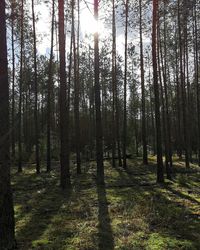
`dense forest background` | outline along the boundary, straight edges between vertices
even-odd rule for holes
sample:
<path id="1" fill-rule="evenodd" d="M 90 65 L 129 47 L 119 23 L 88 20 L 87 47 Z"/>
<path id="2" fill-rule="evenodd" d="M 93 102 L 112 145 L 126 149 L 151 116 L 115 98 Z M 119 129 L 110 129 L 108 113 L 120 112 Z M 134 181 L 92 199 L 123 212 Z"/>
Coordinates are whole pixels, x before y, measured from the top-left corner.
<path id="1" fill-rule="evenodd" d="M 34 171 L 40 180 L 46 180 L 44 171 L 50 174 L 55 171 L 61 188 L 68 191 L 75 186 L 74 176 L 83 181 L 88 181 L 87 168 L 96 169 L 90 174 L 100 188 L 99 194 L 104 200 L 103 204 L 107 206 L 105 186 L 109 179 L 105 176 L 115 168 L 130 174 L 130 167 L 135 169 L 134 176 L 151 172 L 155 174 L 145 181 L 156 180 L 158 184 L 171 183 L 176 179 L 177 164 L 188 178 L 195 184 L 197 175 L 189 177 L 189 173 L 199 173 L 200 157 L 200 38 L 199 34 L 200 24 L 200 1 L 176 0 L 172 1 L 126 0 L 99 1 L 75 0 L 68 1 L 22 0 L 6 0 L 0 4 L 1 28 L 1 40 L 0 53 L 2 53 L 1 88 L 2 97 L 0 113 L 2 126 L 0 159 L 1 165 L 0 179 L 2 184 L 0 210 L 0 241 L 3 249 L 14 249 L 14 218 L 9 170 L 11 166 L 14 185 L 18 185 L 16 179 L 26 175 L 28 170 Z M 100 243 L 99 249 L 114 249 L 114 243 Z M 195 245 L 188 248 L 148 248 L 151 249 L 198 249 L 199 244 L 195 238 Z M 144 183 L 133 179 L 134 185 Z M 123 177 L 124 183 L 130 187 L 130 183 Z M 103 230 L 111 232 L 108 225 Z M 147 248 L 127 248 L 122 249 L 145 249 Z M 94 248 L 76 248 L 72 249 L 96 249 Z M 103 213 L 108 213 L 104 206 Z M 180 183 L 187 182 L 184 178 Z M 195 211 L 199 220 L 199 213 Z M 4 33 L 7 28 L 7 37 Z"/>
<path id="2" fill-rule="evenodd" d="M 160 128 L 162 135 L 163 152 L 166 156 L 166 163 L 172 165 L 171 159 L 173 152 L 181 158 L 185 154 L 186 167 L 193 160 L 199 158 L 198 134 L 199 128 L 198 110 L 199 104 L 198 70 L 199 58 L 199 48 L 198 30 L 199 24 L 198 1 L 174 1 L 168 2 L 164 1 L 159 4 L 156 28 L 156 38 L 157 70 L 158 86 L 153 86 L 153 78 L 151 44 L 152 24 L 151 19 L 152 3 L 148 1 L 130 1 L 127 6 L 117 1 L 116 3 L 109 2 L 101 3 L 101 13 L 103 12 L 104 31 L 107 35 L 99 34 L 106 40 L 100 40 L 99 57 L 99 83 L 101 99 L 102 126 L 103 136 L 103 151 L 109 153 L 109 151 L 118 149 L 118 159 L 123 158 L 125 146 L 129 155 L 139 155 L 156 154 L 156 128 L 154 103 L 158 101 L 160 117 Z M 37 52 L 37 42 L 42 39 L 42 35 L 37 36 L 36 29 L 37 21 L 43 13 L 35 14 L 31 1 L 24 2 L 10 1 L 8 12 L 8 24 L 10 65 L 10 94 L 11 120 L 13 129 L 12 138 L 12 159 L 18 161 L 20 171 L 23 161 L 36 160 L 38 169 L 41 161 L 46 161 L 48 155 L 47 165 L 50 165 L 50 159 L 59 160 L 59 81 L 58 74 L 59 68 L 58 23 L 57 16 L 58 8 L 57 3 L 49 3 L 49 11 L 52 16 L 49 47 L 46 54 L 42 55 Z M 95 127 L 94 66 L 95 68 L 92 34 L 83 34 L 80 29 L 80 3 L 65 2 L 65 33 L 67 37 L 66 73 L 67 95 L 69 114 L 69 131 L 70 151 L 79 156 L 94 158 L 95 140 Z M 118 27 L 121 37 L 125 28 L 124 41 L 120 38 L 124 46 L 124 50 L 116 48 L 116 34 Z M 91 4 L 86 2 L 84 7 L 93 12 Z M 155 89 L 159 89 L 158 97 L 154 95 Z M 146 164 L 147 159 L 143 159 Z"/>

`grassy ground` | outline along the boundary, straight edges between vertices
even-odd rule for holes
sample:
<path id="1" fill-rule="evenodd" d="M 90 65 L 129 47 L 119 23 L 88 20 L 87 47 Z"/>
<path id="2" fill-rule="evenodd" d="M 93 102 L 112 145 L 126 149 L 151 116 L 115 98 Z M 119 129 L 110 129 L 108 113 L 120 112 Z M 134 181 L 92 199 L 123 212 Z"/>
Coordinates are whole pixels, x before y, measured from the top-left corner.
<path id="1" fill-rule="evenodd" d="M 127 172 L 120 168 L 113 169 L 108 161 L 105 162 L 105 187 L 97 187 L 95 177 L 96 172 L 94 162 L 84 167 L 84 172 L 78 179 L 74 173 L 72 189 L 64 192 L 59 189 L 59 172 L 57 168 L 48 174 L 44 172 L 40 175 L 36 175 L 33 166 L 28 166 L 22 174 L 13 174 L 13 182 L 16 223 L 16 234 L 19 250 L 35 249 L 66 250 L 93 250 L 97 249 L 106 250 L 118 249 L 122 250 L 137 249 L 155 250 L 180 249 L 200 249 L 200 170 L 194 166 L 186 173 L 182 162 L 176 162 L 175 169 L 177 173 L 173 181 L 168 181 L 162 186 L 156 184 L 154 159 L 151 159 L 150 167 L 142 166 L 141 160 L 129 160 Z"/>

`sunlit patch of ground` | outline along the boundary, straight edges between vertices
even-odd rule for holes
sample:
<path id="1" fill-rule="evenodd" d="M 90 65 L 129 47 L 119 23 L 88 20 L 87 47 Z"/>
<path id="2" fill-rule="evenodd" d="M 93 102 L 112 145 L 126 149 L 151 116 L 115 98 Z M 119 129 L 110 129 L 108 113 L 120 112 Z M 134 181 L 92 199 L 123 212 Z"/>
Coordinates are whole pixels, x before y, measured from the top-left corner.
<path id="1" fill-rule="evenodd" d="M 26 168 L 22 174 L 14 174 L 12 179 L 14 192 L 16 227 L 16 234 L 19 250 L 35 249 L 64 250 L 93 250 L 97 249 L 108 250 L 116 249 L 125 250 L 131 250 L 144 249 L 148 250 L 185 249 L 200 249 L 200 169 L 193 165 L 189 171 L 184 169 L 184 164 L 176 160 L 174 181 L 168 181 L 162 186 L 156 184 L 155 167 L 155 158 L 151 157 L 149 166 L 143 166 L 140 159 L 134 160 L 129 160 L 127 170 L 118 167 L 114 169 L 107 160 L 105 164 L 105 187 L 97 187 L 96 178 L 95 163 L 85 164 L 83 173 L 80 177 L 76 177 L 74 168 L 72 176 L 72 190 L 61 191 L 59 187 L 59 166 L 50 173 L 41 172 L 41 175 L 36 175 L 32 166 Z"/>

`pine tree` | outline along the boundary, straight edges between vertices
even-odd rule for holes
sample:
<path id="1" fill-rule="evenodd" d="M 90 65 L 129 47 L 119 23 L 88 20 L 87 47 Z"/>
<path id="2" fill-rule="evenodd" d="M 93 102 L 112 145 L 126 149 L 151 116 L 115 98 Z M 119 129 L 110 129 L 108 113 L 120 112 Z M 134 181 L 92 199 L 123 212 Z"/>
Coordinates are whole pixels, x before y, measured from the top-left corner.
<path id="1" fill-rule="evenodd" d="M 6 1 L 2 0 L 0 3 L 0 57 L 1 66 L 0 67 L 0 185 L 1 189 L 0 190 L 0 249 L 14 249 L 15 244 L 14 225 L 14 213 L 12 195 L 10 180 L 10 169 L 9 138 L 9 92 L 8 73 L 8 69 L 7 52 L 6 29 L 5 3 Z"/>

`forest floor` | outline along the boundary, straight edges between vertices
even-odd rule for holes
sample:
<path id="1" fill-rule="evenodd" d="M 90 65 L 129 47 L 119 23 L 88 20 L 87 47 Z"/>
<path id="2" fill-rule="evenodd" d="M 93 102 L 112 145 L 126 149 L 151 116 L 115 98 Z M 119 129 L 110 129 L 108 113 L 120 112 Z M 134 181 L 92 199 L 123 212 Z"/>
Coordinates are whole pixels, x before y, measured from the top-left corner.
<path id="1" fill-rule="evenodd" d="M 118 249 L 123 250 L 135 250 L 140 249 L 153 250 L 200 249 L 200 169 L 194 165 L 186 172 L 183 162 L 176 161 L 174 169 L 175 174 L 173 181 L 168 181 L 163 185 L 156 184 L 155 165 L 155 159 L 151 157 L 149 166 L 143 166 L 140 159 L 134 160 L 128 160 L 128 167 L 126 171 L 121 168 L 112 168 L 109 161 L 105 161 L 105 187 L 97 187 L 96 182 L 96 171 L 94 162 L 83 166 L 83 174 L 77 177 L 74 170 L 72 177 L 72 190 L 63 192 L 59 187 L 59 169 L 58 165 L 51 173 L 43 172 L 39 175 L 35 175 L 34 165 L 27 166 L 22 174 L 17 174 L 13 172 L 12 179 L 14 194 L 16 225 L 16 236 L 19 250 L 39 249 L 60 250 L 93 250 L 97 249 L 106 250 Z"/>

